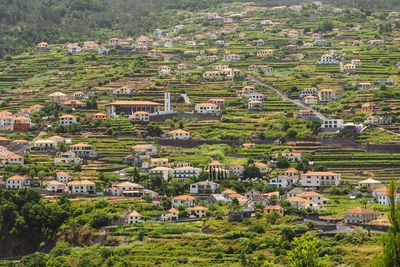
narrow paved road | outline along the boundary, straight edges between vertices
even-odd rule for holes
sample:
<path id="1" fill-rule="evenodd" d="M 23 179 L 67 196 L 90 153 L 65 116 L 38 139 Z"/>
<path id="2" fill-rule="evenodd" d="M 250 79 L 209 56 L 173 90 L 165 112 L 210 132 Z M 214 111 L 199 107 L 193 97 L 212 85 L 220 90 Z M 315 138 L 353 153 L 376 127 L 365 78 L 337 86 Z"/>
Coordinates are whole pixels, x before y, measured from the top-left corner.
<path id="1" fill-rule="evenodd" d="M 400 134 L 390 130 L 386 129 L 382 127 L 379 127 L 381 128 L 377 128 L 388 133 L 398 136 L 400 136 Z"/>
<path id="2" fill-rule="evenodd" d="M 185 104 L 190 104 L 190 100 L 187 94 L 180 94 L 183 98 L 185 102 Z"/>
<path id="3" fill-rule="evenodd" d="M 261 81 L 255 77 L 248 75 L 246 76 L 246 80 L 248 80 L 263 86 L 271 90 L 273 90 L 283 99 L 287 101 L 289 101 L 303 109 L 307 109 L 312 110 L 317 117 L 321 120 L 323 121 L 327 119 L 324 115 L 312 108 L 302 103 L 298 100 L 289 98 L 285 93 L 280 90 L 280 89 L 265 83 Z"/>

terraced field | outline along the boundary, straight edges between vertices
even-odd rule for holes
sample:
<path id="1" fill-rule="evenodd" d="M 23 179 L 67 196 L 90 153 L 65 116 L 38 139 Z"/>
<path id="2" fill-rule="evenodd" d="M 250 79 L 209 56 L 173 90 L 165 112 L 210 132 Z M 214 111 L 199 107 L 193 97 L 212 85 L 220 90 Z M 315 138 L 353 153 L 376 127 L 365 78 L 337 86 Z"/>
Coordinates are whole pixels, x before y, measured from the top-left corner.
<path id="1" fill-rule="evenodd" d="M 316 166 L 323 166 L 332 171 L 337 172 L 342 174 L 342 179 L 352 184 L 356 184 L 358 181 L 370 178 L 368 177 L 384 182 L 388 182 L 393 174 L 397 178 L 400 174 L 400 154 L 374 153 L 368 153 L 363 151 L 351 149 L 344 149 L 334 148 L 330 149 L 324 148 L 319 148 L 313 156 Z"/>

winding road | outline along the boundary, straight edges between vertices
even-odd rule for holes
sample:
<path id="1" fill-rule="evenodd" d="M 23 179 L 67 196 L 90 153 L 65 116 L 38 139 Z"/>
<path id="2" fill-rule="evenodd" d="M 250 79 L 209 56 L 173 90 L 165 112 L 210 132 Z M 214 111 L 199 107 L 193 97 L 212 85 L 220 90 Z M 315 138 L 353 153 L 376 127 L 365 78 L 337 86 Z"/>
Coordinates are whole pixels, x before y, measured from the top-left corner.
<path id="1" fill-rule="evenodd" d="M 248 80 L 254 83 L 256 83 L 276 92 L 283 100 L 289 101 L 303 109 L 305 109 L 312 110 L 317 117 L 322 121 L 327 120 L 327 117 L 326 117 L 322 114 L 314 109 L 300 102 L 299 100 L 290 98 L 283 92 L 278 88 L 265 83 L 261 81 L 255 77 L 248 75 L 246 75 L 246 80 Z"/>

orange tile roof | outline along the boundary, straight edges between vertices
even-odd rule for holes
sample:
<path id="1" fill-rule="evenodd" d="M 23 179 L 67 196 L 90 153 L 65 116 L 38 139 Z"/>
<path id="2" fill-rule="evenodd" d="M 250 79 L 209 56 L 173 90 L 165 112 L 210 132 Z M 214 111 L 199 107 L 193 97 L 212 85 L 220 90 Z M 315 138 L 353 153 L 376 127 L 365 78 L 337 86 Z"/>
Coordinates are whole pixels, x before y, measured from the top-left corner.
<path id="1" fill-rule="evenodd" d="M 172 200 L 176 200 L 187 201 L 195 200 L 195 197 L 188 195 L 178 195 L 180 196 L 176 196 L 172 198 Z"/>
<path id="2" fill-rule="evenodd" d="M 221 193 L 226 194 L 234 194 L 238 193 L 234 190 L 228 188 L 226 189 Z"/>
<path id="3" fill-rule="evenodd" d="M 289 168 L 285 171 L 288 173 L 296 173 L 300 172 L 296 169 L 292 167 Z"/>
<path id="4" fill-rule="evenodd" d="M 223 164 L 216 160 L 211 161 L 208 165 L 211 166 L 223 166 Z"/>
<path id="5" fill-rule="evenodd" d="M 172 208 L 167 211 L 170 213 L 178 213 L 179 215 L 179 210 L 176 209 L 176 208 Z"/>
<path id="6" fill-rule="evenodd" d="M 294 196 L 295 197 L 291 197 L 286 200 L 289 202 L 298 202 L 302 203 L 307 201 L 305 199 L 300 197 Z"/>
<path id="7" fill-rule="evenodd" d="M 265 197 L 270 197 L 275 196 L 279 197 L 279 193 L 277 190 L 276 192 L 264 193 L 261 195 Z"/>
<path id="8" fill-rule="evenodd" d="M 71 147 L 91 147 L 91 145 L 83 143 L 79 143 L 75 144 L 70 146 Z"/>
<path id="9" fill-rule="evenodd" d="M 29 179 L 25 176 L 13 175 L 15 176 L 13 176 L 7 179 L 9 180 L 16 181 L 22 180 L 26 180 Z"/>
<path id="10" fill-rule="evenodd" d="M 217 107 L 217 105 L 212 103 L 200 103 L 195 105 L 197 106 L 212 107 Z"/>
<path id="11" fill-rule="evenodd" d="M 95 183 L 91 181 L 87 180 L 74 180 L 76 181 L 72 181 L 67 184 L 69 185 L 95 185 Z"/>
<path id="12" fill-rule="evenodd" d="M 268 165 L 262 162 L 258 162 L 254 163 L 254 166 L 258 168 L 264 168 L 268 167 Z"/>
<path id="13" fill-rule="evenodd" d="M 189 132 L 182 129 L 178 129 L 170 131 L 169 130 L 168 134 L 177 134 L 175 133 L 189 134 Z"/>
<path id="14" fill-rule="evenodd" d="M 322 195 L 316 192 L 310 191 L 308 192 L 304 192 L 297 195 L 299 197 L 322 197 Z"/>
<path id="15" fill-rule="evenodd" d="M 359 207 L 357 207 L 347 211 L 346 214 L 360 214 L 364 215 L 369 214 L 375 214 L 375 211 L 371 209 L 366 209 Z"/>
<path id="16" fill-rule="evenodd" d="M 135 210 L 131 212 L 127 215 L 129 216 L 136 217 L 142 217 L 142 215 L 136 211 Z"/>
<path id="17" fill-rule="evenodd" d="M 192 211 L 208 211 L 208 208 L 203 206 L 195 206 L 189 209 Z"/>
<path id="18" fill-rule="evenodd" d="M 112 106 L 110 105 L 117 106 L 162 106 L 162 104 L 150 101 L 132 101 L 123 100 L 119 101 L 115 101 L 111 103 L 106 104 L 106 106 Z"/>
<path id="19" fill-rule="evenodd" d="M 308 176 L 332 176 L 339 175 L 338 173 L 330 172 L 324 172 L 310 171 L 312 172 L 308 172 L 303 175 Z"/>
<path id="20" fill-rule="evenodd" d="M 283 210 L 283 208 L 279 205 L 269 205 L 271 206 L 267 206 L 263 209 L 268 210 Z"/>

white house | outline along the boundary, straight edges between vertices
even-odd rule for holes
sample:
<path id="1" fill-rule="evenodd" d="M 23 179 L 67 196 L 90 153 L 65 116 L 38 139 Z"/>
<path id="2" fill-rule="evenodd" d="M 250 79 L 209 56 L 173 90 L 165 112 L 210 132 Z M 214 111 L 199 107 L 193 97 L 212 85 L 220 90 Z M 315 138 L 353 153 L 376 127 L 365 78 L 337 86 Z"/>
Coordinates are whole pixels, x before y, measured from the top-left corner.
<path id="1" fill-rule="evenodd" d="M 57 144 L 57 142 L 56 141 L 45 139 L 47 140 L 38 140 L 33 142 L 33 144 L 32 144 L 34 149 L 43 151 L 48 150 L 54 150 L 56 148 Z"/>
<path id="2" fill-rule="evenodd" d="M 149 174 L 151 178 L 159 177 L 165 180 L 166 181 L 170 180 L 169 179 L 172 175 L 172 169 L 168 167 L 158 166 L 160 167 L 156 167 L 149 170 Z"/>
<path id="3" fill-rule="evenodd" d="M 15 175 L 7 179 L 6 180 L 6 189 L 16 189 L 27 188 L 31 186 L 31 179 L 28 179 L 30 178 L 23 176 Z"/>
<path id="4" fill-rule="evenodd" d="M 372 191 L 382 186 L 382 182 L 379 181 L 371 178 L 369 178 L 359 182 L 358 183 L 360 187 L 364 187 L 368 189 L 370 191 Z"/>
<path id="5" fill-rule="evenodd" d="M 117 96 L 128 96 L 132 95 L 132 89 L 126 86 L 122 86 L 124 87 L 117 88 L 112 91 L 112 95 Z"/>
<path id="6" fill-rule="evenodd" d="M 62 172 L 57 172 L 56 176 L 56 180 L 60 182 L 65 183 L 69 182 L 70 178 L 70 175 L 68 173 L 64 172 L 60 171 Z"/>
<path id="7" fill-rule="evenodd" d="M 337 173 L 331 172 L 318 172 L 314 171 L 316 172 L 308 172 L 304 174 L 301 174 L 301 181 L 300 179 L 301 186 L 306 187 L 322 187 L 335 186 L 339 186 L 341 182 L 341 175 Z"/>
<path id="8" fill-rule="evenodd" d="M 248 107 L 247 105 L 248 110 L 262 110 L 263 108 L 263 102 L 258 100 L 250 100 L 252 101 L 248 101 Z"/>
<path id="9" fill-rule="evenodd" d="M 70 151 L 74 152 L 78 157 L 96 157 L 97 155 L 96 149 L 91 146 L 91 145 L 83 143 L 79 143 L 70 146 Z"/>
<path id="10" fill-rule="evenodd" d="M 175 208 L 179 206 L 185 206 L 192 207 L 194 206 L 196 202 L 196 198 L 192 196 L 188 195 L 180 195 L 178 196 L 172 197 L 171 202 L 172 208 Z"/>
<path id="11" fill-rule="evenodd" d="M 335 59 L 333 55 L 329 54 L 326 54 L 322 55 L 319 62 L 317 63 L 322 64 L 339 64 L 339 61 Z"/>
<path id="12" fill-rule="evenodd" d="M 69 43 L 67 47 L 69 52 L 72 53 L 78 53 L 82 51 L 82 48 L 76 43 L 71 43 L 70 45 Z"/>
<path id="13" fill-rule="evenodd" d="M 297 197 L 300 197 L 313 202 L 319 206 L 323 206 L 326 205 L 329 200 L 322 195 L 316 192 L 310 191 L 306 191 L 297 195 Z"/>
<path id="14" fill-rule="evenodd" d="M 268 181 L 268 184 L 274 186 L 281 188 L 287 188 L 293 185 L 298 182 L 299 178 L 300 177 L 295 177 L 281 176 L 280 174 L 280 176 L 273 178 Z"/>
<path id="15" fill-rule="evenodd" d="M 337 99 L 336 91 L 331 89 L 322 89 L 318 91 L 318 96 L 320 101 L 323 102 L 328 102 L 333 101 Z"/>
<path id="16" fill-rule="evenodd" d="M 217 104 L 211 103 L 200 103 L 195 105 L 195 111 L 196 113 L 211 114 L 216 114 L 220 112 L 219 106 Z"/>
<path id="17" fill-rule="evenodd" d="M 302 156 L 303 155 L 299 152 L 289 152 L 287 153 L 283 153 L 282 156 L 286 158 L 288 161 L 293 162 L 297 162 L 301 160 Z"/>
<path id="18" fill-rule="evenodd" d="M 47 183 L 46 190 L 53 193 L 61 193 L 67 191 L 67 185 L 65 183 L 55 180 L 54 180 Z"/>
<path id="19" fill-rule="evenodd" d="M 161 221 L 174 221 L 178 220 L 179 216 L 179 212 L 176 208 L 172 208 L 165 212 L 163 213 L 160 218 Z"/>
<path id="20" fill-rule="evenodd" d="M 24 164 L 24 157 L 17 154 L 11 151 L 6 150 L 1 152 L 0 153 L 0 164 L 7 164 L 11 165 Z"/>
<path id="21" fill-rule="evenodd" d="M 208 208 L 203 206 L 195 206 L 193 207 L 188 209 L 188 210 L 190 214 L 194 214 L 195 216 L 199 218 L 203 218 L 207 216 Z"/>
<path id="22" fill-rule="evenodd" d="M 77 156 L 76 153 L 75 153 L 71 151 L 66 151 L 68 152 L 64 152 L 58 153 L 54 159 L 54 163 L 57 164 L 80 164 L 82 161 L 82 159 Z"/>
<path id="23" fill-rule="evenodd" d="M 186 179 L 198 178 L 200 176 L 201 170 L 200 168 L 196 168 L 191 166 L 186 166 L 182 167 L 174 168 L 173 171 L 172 175 L 173 179 L 183 180 Z"/>
<path id="24" fill-rule="evenodd" d="M 152 156 L 156 155 L 158 152 L 158 150 L 156 146 L 151 144 L 139 144 L 132 147 L 133 150 L 135 155 L 139 157 L 141 160 L 145 160 L 150 158 Z"/>
<path id="25" fill-rule="evenodd" d="M 234 54 L 229 54 L 225 56 L 225 60 L 230 61 L 240 61 L 241 59 L 240 55 Z"/>
<path id="26" fill-rule="evenodd" d="M 191 184 L 190 185 L 190 193 L 193 194 L 212 194 L 216 192 L 219 188 L 219 184 L 211 181 L 206 180 L 208 181 L 203 181 Z"/>
<path id="27" fill-rule="evenodd" d="M 352 64 L 357 67 L 361 66 L 362 64 L 360 59 L 352 59 L 351 61 L 351 65 Z"/>
<path id="28" fill-rule="evenodd" d="M 234 173 L 234 174 L 239 175 L 243 174 L 244 170 L 244 166 L 240 164 L 233 164 L 229 166 L 229 172 Z"/>
<path id="29" fill-rule="evenodd" d="M 265 97 L 264 94 L 255 92 L 254 93 L 250 93 L 245 95 L 245 96 L 248 100 L 249 101 L 263 101 Z"/>
<path id="30" fill-rule="evenodd" d="M 171 73 L 171 68 L 168 66 L 167 66 L 163 65 L 165 66 L 160 66 L 159 69 L 159 75 L 162 76 L 169 76 Z"/>
<path id="31" fill-rule="evenodd" d="M 72 181 L 67 184 L 68 186 L 69 191 L 73 194 L 81 194 L 85 195 L 90 194 L 95 194 L 96 192 L 96 185 L 95 183 L 88 180 L 74 180 L 76 181 Z"/>
<path id="32" fill-rule="evenodd" d="M 67 126 L 72 124 L 77 123 L 77 117 L 73 115 L 65 114 L 67 115 L 63 115 L 59 117 L 59 124 L 62 125 Z"/>
<path id="33" fill-rule="evenodd" d="M 266 50 L 259 50 L 256 52 L 256 56 L 259 57 L 269 57 L 274 55 L 274 50 L 270 49 Z"/>
<path id="34" fill-rule="evenodd" d="M 49 95 L 49 99 L 51 102 L 55 102 L 60 103 L 65 101 L 68 100 L 68 96 L 65 94 L 60 92 L 57 92 L 53 93 Z"/>
<path id="35" fill-rule="evenodd" d="M 262 174 L 265 174 L 269 172 L 270 170 L 269 166 L 268 165 L 268 164 L 261 162 L 255 162 L 254 165 L 254 167 L 258 168 Z"/>
<path id="36" fill-rule="evenodd" d="M 190 139 L 191 136 L 189 132 L 181 129 L 175 129 L 177 130 L 173 130 L 167 133 L 167 137 L 168 135 L 170 139 L 177 140 L 185 140 Z"/>
<path id="37" fill-rule="evenodd" d="M 124 181 L 115 185 L 110 189 L 109 190 L 110 194 L 114 196 L 122 196 L 139 197 L 143 196 L 144 192 L 144 187 L 136 183 L 133 183 L 128 181 Z"/>
<path id="38" fill-rule="evenodd" d="M 304 103 L 307 105 L 314 105 L 318 104 L 318 97 L 311 95 L 307 95 L 309 96 L 305 96 L 303 99 Z"/>
<path id="39" fill-rule="evenodd" d="M 136 211 L 133 211 L 129 213 L 126 217 L 126 222 L 127 224 L 131 224 L 143 222 L 143 218 L 141 214 Z"/>
<path id="40" fill-rule="evenodd" d="M 341 71 L 346 72 L 354 72 L 356 69 L 356 65 L 349 63 L 347 64 L 342 64 L 340 65 Z"/>
<path id="41" fill-rule="evenodd" d="M 300 98 L 303 98 L 307 96 L 318 96 L 318 93 L 317 88 L 311 87 L 312 88 L 307 88 L 303 89 L 303 90 L 300 94 Z"/>
<path id="42" fill-rule="evenodd" d="M 367 223 L 377 218 L 376 212 L 374 210 L 370 209 L 366 209 L 359 207 L 350 210 L 345 213 L 344 217 L 345 223 L 350 224 L 360 224 Z"/>
<path id="43" fill-rule="evenodd" d="M 132 121 L 136 121 L 149 122 L 150 120 L 150 113 L 145 111 L 138 111 L 129 116 L 129 119 Z"/>
<path id="44" fill-rule="evenodd" d="M 343 119 L 328 119 L 324 120 L 321 126 L 321 129 L 342 129 L 344 127 L 344 123 Z"/>

